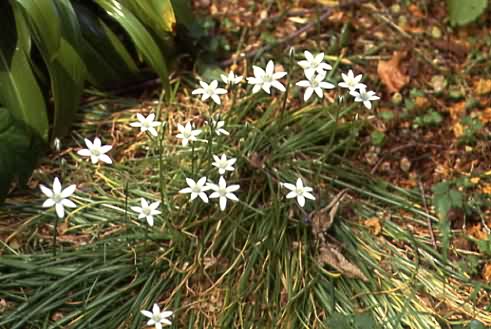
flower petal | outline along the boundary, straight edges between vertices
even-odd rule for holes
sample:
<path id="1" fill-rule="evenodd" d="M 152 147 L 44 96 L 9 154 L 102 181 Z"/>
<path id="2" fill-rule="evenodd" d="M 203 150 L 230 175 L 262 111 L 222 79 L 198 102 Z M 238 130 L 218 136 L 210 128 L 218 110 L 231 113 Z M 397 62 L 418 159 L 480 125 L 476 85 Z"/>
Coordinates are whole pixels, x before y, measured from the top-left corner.
<path id="1" fill-rule="evenodd" d="M 266 72 L 261 68 L 257 66 L 253 66 L 253 72 L 256 79 L 261 77 L 265 75 Z M 255 78 L 250 78 L 253 79 Z"/>
<path id="2" fill-rule="evenodd" d="M 217 104 L 220 105 L 221 103 L 220 97 L 218 95 L 214 94 L 212 95 L 211 96 L 212 100 Z"/>
<path id="3" fill-rule="evenodd" d="M 239 190 L 240 186 L 241 185 L 231 185 L 226 188 L 227 193 L 231 192 L 235 192 L 235 191 Z"/>
<path id="4" fill-rule="evenodd" d="M 307 61 L 311 62 L 314 61 L 314 57 L 313 57 L 312 53 L 308 52 L 310 51 L 305 50 L 304 53 L 304 55 Z"/>
<path id="5" fill-rule="evenodd" d="M 297 197 L 297 193 L 294 191 L 292 191 L 290 192 L 286 195 L 287 200 L 288 199 Z"/>
<path id="6" fill-rule="evenodd" d="M 314 89 L 310 87 L 308 87 L 305 91 L 304 96 L 304 100 L 305 102 L 309 100 L 312 95 L 314 91 Z"/>
<path id="7" fill-rule="evenodd" d="M 147 317 L 152 318 L 153 316 L 153 315 L 150 311 L 144 310 L 139 311 L 141 312 L 141 314 Z"/>
<path id="8" fill-rule="evenodd" d="M 266 67 L 265 71 L 267 75 L 273 75 L 274 71 L 274 62 L 271 60 L 269 60 L 266 66 Z"/>
<path id="9" fill-rule="evenodd" d="M 147 223 L 152 227 L 154 224 L 154 219 L 152 215 L 147 215 L 149 216 L 146 216 Z"/>
<path id="10" fill-rule="evenodd" d="M 106 153 L 112 149 L 112 146 L 110 145 L 105 145 L 100 147 L 100 152 L 102 153 Z"/>
<path id="11" fill-rule="evenodd" d="M 287 75 L 287 72 L 277 72 L 272 75 L 273 79 L 278 80 L 276 79 L 280 79 Z"/>
<path id="12" fill-rule="evenodd" d="M 282 83 L 281 85 L 281 82 L 274 80 L 276 81 L 272 81 L 271 84 L 273 87 L 283 92 L 287 91 L 286 90 L 286 89 Z"/>
<path id="13" fill-rule="evenodd" d="M 63 218 L 65 213 L 63 205 L 61 203 L 57 203 L 55 206 L 55 208 L 57 215 L 60 219 Z"/>
<path id="14" fill-rule="evenodd" d="M 300 206 L 303 207 L 304 207 L 305 203 L 305 198 L 303 196 L 299 195 L 297 197 L 297 201 Z"/>
<path id="15" fill-rule="evenodd" d="M 201 199 L 203 202 L 208 203 L 208 198 L 206 194 L 207 193 L 202 192 L 197 195 L 201 198 Z"/>
<path id="16" fill-rule="evenodd" d="M 42 205 L 43 208 L 48 208 L 54 206 L 56 204 L 54 200 L 50 198 L 46 199 Z"/>
<path id="17" fill-rule="evenodd" d="M 76 190 L 76 186 L 77 185 L 73 184 L 64 189 L 63 190 L 61 193 L 61 197 L 63 198 L 67 198 L 72 195 L 75 191 Z"/>
<path id="18" fill-rule="evenodd" d="M 292 184 L 288 183 L 283 183 L 283 186 L 288 189 L 291 190 L 296 190 L 296 186 Z"/>
<path id="19" fill-rule="evenodd" d="M 225 197 L 220 197 L 219 201 L 220 209 L 221 211 L 225 210 L 227 202 L 227 198 Z"/>
<path id="20" fill-rule="evenodd" d="M 226 195 L 226 199 L 227 198 L 234 201 L 239 201 L 238 197 L 233 193 L 227 193 Z"/>
<path id="21" fill-rule="evenodd" d="M 75 203 L 68 199 L 63 199 L 61 202 L 61 203 L 64 207 L 75 208 L 77 207 Z"/>
<path id="22" fill-rule="evenodd" d="M 95 136 L 93 143 L 93 147 L 96 148 L 101 146 L 102 144 L 100 138 L 96 137 Z"/>
<path id="23" fill-rule="evenodd" d="M 201 186 L 199 187 L 204 187 L 205 183 L 206 185 L 207 177 L 204 176 L 202 177 L 197 181 L 197 185 Z"/>
<path id="24" fill-rule="evenodd" d="M 45 186 L 41 184 L 39 186 L 43 194 L 45 194 L 48 198 L 49 196 L 49 198 L 53 196 L 53 191 Z"/>
<path id="25" fill-rule="evenodd" d="M 162 311 L 161 313 L 161 317 L 166 318 L 167 318 L 173 315 L 173 311 Z"/>
<path id="26" fill-rule="evenodd" d="M 58 178 L 59 177 L 55 177 L 54 179 L 53 186 L 53 193 L 56 194 L 60 193 L 62 191 L 62 187 L 60 182 Z"/>
<path id="27" fill-rule="evenodd" d="M 110 157 L 105 154 L 101 154 L 99 157 L 99 160 L 108 164 L 112 164 L 112 161 Z"/>
<path id="28" fill-rule="evenodd" d="M 315 196 L 312 194 L 308 192 L 304 192 L 303 195 L 304 197 L 308 199 L 315 200 Z"/>
<path id="29" fill-rule="evenodd" d="M 301 80 L 296 83 L 296 87 L 297 86 L 301 87 L 306 88 L 311 86 L 311 82 L 307 80 Z"/>

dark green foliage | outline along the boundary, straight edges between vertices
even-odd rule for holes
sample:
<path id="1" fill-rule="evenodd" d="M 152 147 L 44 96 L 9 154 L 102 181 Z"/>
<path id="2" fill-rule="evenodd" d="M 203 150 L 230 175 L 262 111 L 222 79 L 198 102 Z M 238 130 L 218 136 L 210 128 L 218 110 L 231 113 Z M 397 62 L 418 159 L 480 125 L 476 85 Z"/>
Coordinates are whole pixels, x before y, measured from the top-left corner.
<path id="1" fill-rule="evenodd" d="M 22 128 L 16 130 L 15 137 L 5 135 L 13 133 L 12 129 L 5 131 L 0 142 L 2 146 L 7 138 L 19 139 L 19 134 L 25 133 L 25 145 L 32 143 L 31 136 L 41 139 L 36 144 L 44 143 L 69 133 L 84 88 L 87 82 L 100 89 L 105 89 L 121 85 L 125 81 L 139 77 L 141 60 L 159 76 L 165 90 L 169 91 L 167 56 L 172 54 L 175 25 L 182 21 L 182 25 L 189 27 L 193 20 L 188 1 L 179 1 L 175 11 L 171 0 L 156 0 L 141 2 L 118 0 L 96 0 L 92 2 L 69 0 L 11 0 L 0 2 L 3 28 L 0 32 L 0 105 L 5 107 Z M 27 164 L 19 163 L 13 167 L 7 167 L 8 159 L 1 162 L 0 175 L 0 199 L 5 196 L 13 177 L 25 174 L 17 172 L 17 168 L 32 168 L 32 163 Z M 28 149 L 17 149 L 18 154 L 24 154 Z M 21 161 L 26 158 L 20 155 L 15 161 Z M 51 122 L 51 133 L 47 130 Z M 39 154 L 38 150 L 30 153 Z"/>

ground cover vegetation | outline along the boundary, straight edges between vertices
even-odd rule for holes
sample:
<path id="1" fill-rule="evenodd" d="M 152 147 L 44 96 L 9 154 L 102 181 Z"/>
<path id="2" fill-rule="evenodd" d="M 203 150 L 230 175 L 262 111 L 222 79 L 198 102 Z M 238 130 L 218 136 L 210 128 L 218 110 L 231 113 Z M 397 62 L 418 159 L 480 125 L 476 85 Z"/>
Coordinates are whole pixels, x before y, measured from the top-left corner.
<path id="1" fill-rule="evenodd" d="M 149 80 L 105 94 L 93 88 L 86 89 L 70 136 L 54 140 L 50 155 L 44 158 L 24 188 L 15 188 L 0 210 L 0 328 L 133 328 L 170 326 L 180 328 L 484 328 L 491 323 L 488 292 L 491 273 L 489 238 L 491 179 L 489 140 L 489 41 L 483 26 L 489 26 L 487 15 L 456 16 L 455 5 L 422 1 L 354 1 L 350 3 L 325 1 L 225 1 L 221 2 L 195 1 L 195 44 L 201 44 L 193 61 L 185 54 L 177 57 L 176 74 L 171 75 L 167 88 L 162 88 L 159 80 Z M 479 18 L 480 24 L 456 27 Z"/>

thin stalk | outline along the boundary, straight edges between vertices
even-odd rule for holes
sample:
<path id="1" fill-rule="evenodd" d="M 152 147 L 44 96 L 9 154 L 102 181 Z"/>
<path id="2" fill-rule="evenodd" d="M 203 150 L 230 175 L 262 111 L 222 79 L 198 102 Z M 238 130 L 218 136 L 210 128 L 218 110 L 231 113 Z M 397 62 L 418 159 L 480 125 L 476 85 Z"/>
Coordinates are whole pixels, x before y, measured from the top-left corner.
<path id="1" fill-rule="evenodd" d="M 56 257 L 57 253 L 57 232 L 58 220 L 58 216 L 56 216 L 55 221 L 53 236 L 53 257 Z"/>
<path id="2" fill-rule="evenodd" d="M 212 158 L 213 148 L 213 136 L 215 132 L 215 123 L 213 118 L 213 114 L 216 107 L 215 103 L 213 101 L 209 107 L 209 120 L 208 120 L 210 128 L 210 132 L 208 142 L 208 154 L 210 160 Z"/>

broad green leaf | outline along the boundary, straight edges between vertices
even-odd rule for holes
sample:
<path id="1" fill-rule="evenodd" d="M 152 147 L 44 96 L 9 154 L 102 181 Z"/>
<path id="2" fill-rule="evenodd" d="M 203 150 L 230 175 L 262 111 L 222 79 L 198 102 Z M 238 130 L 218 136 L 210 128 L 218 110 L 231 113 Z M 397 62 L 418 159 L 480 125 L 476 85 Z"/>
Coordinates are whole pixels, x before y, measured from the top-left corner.
<path id="1" fill-rule="evenodd" d="M 193 12 L 190 0 L 171 0 L 177 23 L 180 24 L 184 25 L 188 30 L 190 30 L 195 21 L 193 16 Z"/>
<path id="2" fill-rule="evenodd" d="M 125 0 L 120 2 L 122 2 L 124 6 L 131 10 L 134 15 L 138 17 L 140 21 L 144 23 L 148 27 L 156 31 L 157 34 L 160 34 L 173 31 L 176 20 L 174 13 L 173 7 L 170 0 L 151 0 L 141 1 Z"/>
<path id="3" fill-rule="evenodd" d="M 472 320 L 469 325 L 469 329 L 485 329 L 488 327 L 481 322 L 477 320 Z"/>
<path id="4" fill-rule="evenodd" d="M 451 23 L 455 25 L 464 25 L 472 22 L 478 18 L 486 9 L 488 4 L 488 0 L 447 0 L 449 16 Z"/>
<path id="5" fill-rule="evenodd" d="M 442 252 L 445 259 L 448 259 L 448 249 L 450 244 L 451 224 L 448 219 L 448 212 L 453 208 L 463 208 L 463 197 L 462 193 L 454 189 L 452 189 L 449 182 L 441 182 L 432 187 L 433 194 L 433 204 L 439 217 L 439 228 L 442 235 Z"/>
<path id="6" fill-rule="evenodd" d="M 105 11 L 123 27 L 130 37 L 138 50 L 149 65 L 158 73 L 168 95 L 170 92 L 167 65 L 159 48 L 155 41 L 142 23 L 137 18 L 133 13 L 116 0 L 95 0 Z"/>
<path id="7" fill-rule="evenodd" d="M 51 91 L 53 96 L 55 111 L 53 129 L 53 137 L 63 136 L 68 132 L 79 103 L 86 75 L 85 67 L 77 51 L 82 41 L 77 18 L 69 0 L 59 0 L 55 2 L 48 0 L 14 0 L 24 9 L 24 13 L 31 29 L 35 43 L 40 51 L 48 70 L 51 84 Z M 53 33 L 44 27 L 52 24 L 59 27 L 60 33 Z M 52 47 L 55 43 L 56 47 Z"/>
<path id="8" fill-rule="evenodd" d="M 441 182 L 432 187 L 432 191 L 434 192 L 433 199 L 433 203 L 435 207 L 437 213 L 440 219 L 446 220 L 448 213 L 451 208 L 463 208 L 463 197 L 462 193 L 456 190 L 451 188 L 449 182 Z"/>
<path id="9" fill-rule="evenodd" d="M 128 52 L 122 43 L 110 28 L 90 10 L 82 4 L 74 3 L 74 8 L 78 18 L 82 34 L 82 39 L 81 54 L 88 71 L 89 81 L 100 89 L 117 86 L 122 82 L 131 78 L 138 74 L 138 68 Z"/>
<path id="10" fill-rule="evenodd" d="M 45 36 L 43 47 L 49 49 L 54 53 L 56 53 L 60 46 L 61 34 L 61 25 L 56 9 L 55 2 L 48 0 L 11 0 L 12 3 L 15 2 L 23 8 L 30 18 L 30 20 L 37 22 L 45 23 L 44 25 L 38 24 L 30 25 L 32 33 L 35 35 L 43 34 Z"/>
<path id="11" fill-rule="evenodd" d="M 35 132 L 40 137 L 46 141 L 48 137 L 48 122 L 45 101 L 30 65 L 25 48 L 29 43 L 26 39 L 30 37 L 26 32 L 25 23 L 22 16 L 17 14 L 14 19 L 14 14 L 9 4 L 4 2 L 0 7 L 3 16 L 2 29 L 0 29 L 0 103 L 11 111 L 12 116 L 19 121 L 23 122 Z"/>
<path id="12" fill-rule="evenodd" d="M 9 110 L 0 107 L 0 202 L 5 198 L 11 185 L 12 180 L 17 177 L 23 182 L 29 177 L 40 154 L 42 148 L 40 139 L 31 133 L 29 128 L 21 122 L 14 119 Z"/>

